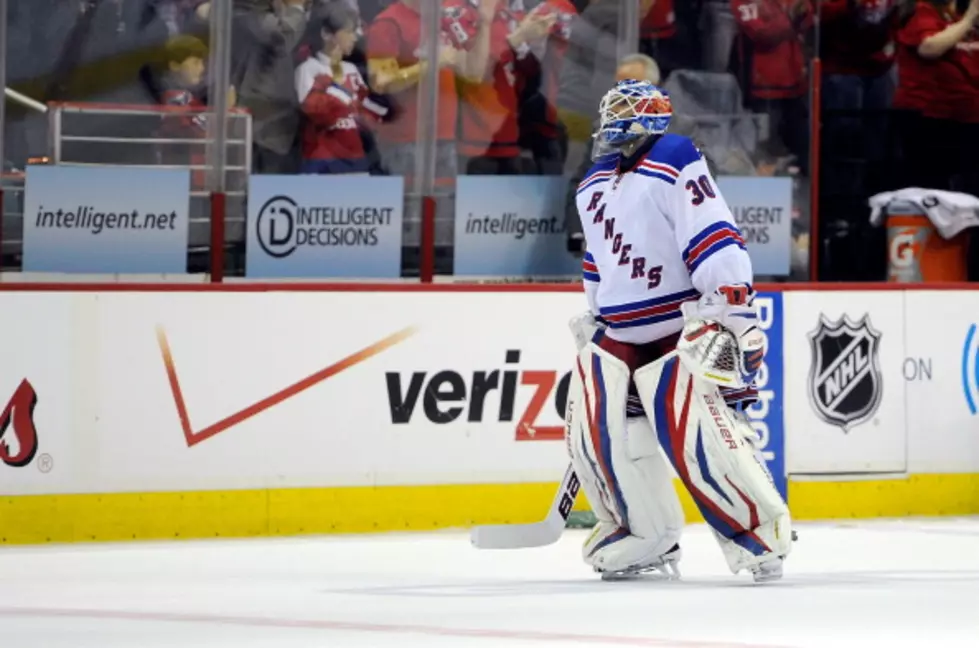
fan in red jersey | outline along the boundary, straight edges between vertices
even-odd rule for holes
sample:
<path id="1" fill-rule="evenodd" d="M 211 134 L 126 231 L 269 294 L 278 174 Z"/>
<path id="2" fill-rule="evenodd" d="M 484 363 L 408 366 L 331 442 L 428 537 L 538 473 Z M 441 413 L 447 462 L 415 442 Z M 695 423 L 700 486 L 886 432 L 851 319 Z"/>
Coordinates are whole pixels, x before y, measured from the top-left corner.
<path id="1" fill-rule="evenodd" d="M 572 24 L 577 12 L 573 4 L 568 0 L 546 0 L 533 10 L 535 13 L 539 13 L 546 16 L 553 15 L 555 19 L 550 31 L 550 36 L 558 41 L 567 42 L 571 35 Z"/>
<path id="2" fill-rule="evenodd" d="M 386 108 L 371 100 L 369 89 L 355 66 L 343 59 L 352 52 L 356 43 L 358 15 L 343 2 L 334 2 L 318 9 L 311 24 L 312 32 L 309 45 L 315 53 L 298 67 L 295 74 L 296 91 L 305 120 L 302 140 L 303 172 L 320 174 L 365 173 L 369 171 L 369 162 L 365 152 L 358 122 L 361 115 L 378 120 L 386 114 Z"/>
<path id="3" fill-rule="evenodd" d="M 963 160 L 968 163 L 975 158 L 975 152 L 968 147 L 965 123 L 974 119 L 974 97 L 979 80 L 969 73 L 970 67 L 974 70 L 975 45 L 969 42 L 979 16 L 979 0 L 972 0 L 962 15 L 957 14 L 954 1 L 929 0 L 916 2 L 913 12 L 903 23 L 897 35 L 899 80 L 893 107 L 901 109 L 904 122 L 900 131 L 905 141 L 906 159 L 913 170 L 915 186 L 948 190 L 953 175 L 961 172 Z"/>
<path id="4" fill-rule="evenodd" d="M 206 69 L 208 49 L 204 43 L 195 37 L 185 35 L 172 38 L 165 44 L 166 69 L 161 81 L 160 103 L 175 110 L 164 113 L 157 137 L 174 140 L 185 140 L 202 139 L 201 145 L 183 143 L 161 145 L 156 154 L 162 164 L 202 166 L 205 162 L 205 150 L 203 143 L 206 133 L 206 122 L 203 112 L 207 104 L 196 93 L 200 90 Z M 202 168 L 192 171 L 192 182 L 195 189 L 203 189 L 206 179 L 206 173 Z M 228 106 L 234 105 L 234 93 L 229 96 Z"/>
<path id="5" fill-rule="evenodd" d="M 742 85 L 749 97 L 749 105 L 753 112 L 769 115 L 771 129 L 796 157 L 799 166 L 806 174 L 809 148 L 809 119 L 806 99 L 808 91 L 808 62 L 803 46 L 805 35 L 813 27 L 814 14 L 811 0 L 731 0 L 735 19 L 741 31 L 740 46 L 740 66 L 750 68 L 741 70 Z"/>
<path id="6" fill-rule="evenodd" d="M 558 17 L 550 12 L 536 10 L 526 15 L 522 10 L 522 2 L 500 2 L 491 26 L 490 57 L 488 68 L 482 79 L 467 79 L 459 81 L 461 141 L 458 146 L 463 169 L 466 173 L 484 175 L 506 175 L 520 173 L 519 158 L 520 153 L 518 115 L 519 93 L 528 75 L 538 70 L 537 62 L 531 51 L 548 37 Z"/>
<path id="7" fill-rule="evenodd" d="M 678 43 L 677 15 L 674 9 L 674 0 L 641 0 L 639 9 L 641 18 L 640 29 L 640 51 L 654 58 L 660 66 L 664 77 L 668 76 L 671 71 L 681 66 L 682 55 Z"/>
<path id="8" fill-rule="evenodd" d="M 573 24 L 578 14 L 571 0 L 545 0 L 532 11 L 546 17 L 553 16 L 554 21 L 547 39 L 535 51 L 539 65 L 538 72 L 525 83 L 529 88 L 536 88 L 536 92 L 526 92 L 520 112 L 520 144 L 532 153 L 537 174 L 560 175 L 563 171 L 563 166 L 566 155 L 566 131 L 558 116 L 557 100 L 562 69 L 572 33 Z"/>

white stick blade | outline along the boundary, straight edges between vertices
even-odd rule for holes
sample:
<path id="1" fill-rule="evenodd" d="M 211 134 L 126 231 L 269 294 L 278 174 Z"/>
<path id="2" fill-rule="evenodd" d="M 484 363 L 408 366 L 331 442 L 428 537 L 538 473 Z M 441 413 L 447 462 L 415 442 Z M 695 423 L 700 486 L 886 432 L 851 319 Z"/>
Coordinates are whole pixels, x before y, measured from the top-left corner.
<path id="1" fill-rule="evenodd" d="M 474 527 L 471 533 L 471 541 L 474 546 L 480 549 L 513 549 L 546 546 L 557 541 L 563 528 L 563 524 L 555 530 L 545 521 L 528 524 L 502 525 L 489 525 Z"/>

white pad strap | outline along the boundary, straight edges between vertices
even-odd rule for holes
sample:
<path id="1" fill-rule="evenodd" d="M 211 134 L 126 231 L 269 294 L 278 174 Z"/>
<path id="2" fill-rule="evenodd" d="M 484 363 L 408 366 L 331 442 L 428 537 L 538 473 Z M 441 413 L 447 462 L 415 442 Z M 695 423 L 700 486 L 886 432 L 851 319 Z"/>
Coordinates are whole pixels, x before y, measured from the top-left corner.
<path id="1" fill-rule="evenodd" d="M 735 572 L 788 554 L 791 548 L 791 529 L 787 506 L 777 491 L 766 469 L 758 461 L 752 444 L 744 436 L 754 433 L 747 422 L 726 406 L 717 386 L 692 376 L 674 352 L 634 372 L 634 378 L 645 408 L 663 449 L 709 525 L 728 543 L 722 543 L 730 569 Z"/>
<path id="2" fill-rule="evenodd" d="M 589 310 L 576 316 L 569 321 L 568 325 L 575 340 L 576 348 L 579 352 L 592 340 L 597 331 L 604 327 L 597 321 L 595 317 Z"/>
<path id="3" fill-rule="evenodd" d="M 628 367 L 620 360 L 590 342 L 579 353 L 575 376 L 569 391 L 568 445 L 576 473 L 598 519 L 613 530 L 585 546 L 585 561 L 605 571 L 617 571 L 636 566 L 637 562 L 657 557 L 669 551 L 678 541 L 685 521 L 667 464 L 661 455 L 657 441 L 647 421 L 641 418 L 626 419 L 626 402 L 631 379 Z"/>

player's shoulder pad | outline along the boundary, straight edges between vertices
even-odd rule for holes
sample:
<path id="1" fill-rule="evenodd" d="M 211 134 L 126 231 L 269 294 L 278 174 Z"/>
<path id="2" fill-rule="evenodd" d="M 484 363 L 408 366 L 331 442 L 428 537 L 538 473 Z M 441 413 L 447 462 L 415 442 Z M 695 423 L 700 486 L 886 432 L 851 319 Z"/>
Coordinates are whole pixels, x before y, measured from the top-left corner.
<path id="1" fill-rule="evenodd" d="M 660 138 L 647 154 L 646 160 L 654 163 L 666 165 L 673 168 L 679 173 L 689 165 L 702 159 L 703 155 L 690 138 L 680 135 L 667 133 Z"/>

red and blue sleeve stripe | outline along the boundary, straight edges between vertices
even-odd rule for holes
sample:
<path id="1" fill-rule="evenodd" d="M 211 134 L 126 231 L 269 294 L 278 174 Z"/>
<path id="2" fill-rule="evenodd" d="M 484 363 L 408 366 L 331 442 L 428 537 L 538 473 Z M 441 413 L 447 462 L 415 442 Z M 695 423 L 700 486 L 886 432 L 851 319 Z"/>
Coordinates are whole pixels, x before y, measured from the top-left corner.
<path id="1" fill-rule="evenodd" d="M 590 253 L 585 253 L 583 260 L 583 277 L 585 281 L 598 282 L 600 281 L 600 275 L 594 259 Z"/>
<path id="2" fill-rule="evenodd" d="M 699 293 L 694 289 L 683 291 L 637 302 L 605 307 L 600 308 L 600 314 L 608 323 L 609 327 L 615 329 L 629 328 L 653 324 L 681 317 L 680 305 L 685 302 L 699 299 Z"/>
<path id="3" fill-rule="evenodd" d="M 721 221 L 708 226 L 691 239 L 689 243 L 682 253 L 682 257 L 691 275 L 705 261 L 720 250 L 733 245 L 746 250 L 744 238 L 737 226 L 731 223 Z"/>

